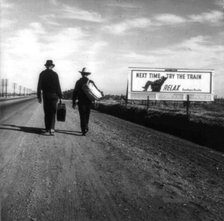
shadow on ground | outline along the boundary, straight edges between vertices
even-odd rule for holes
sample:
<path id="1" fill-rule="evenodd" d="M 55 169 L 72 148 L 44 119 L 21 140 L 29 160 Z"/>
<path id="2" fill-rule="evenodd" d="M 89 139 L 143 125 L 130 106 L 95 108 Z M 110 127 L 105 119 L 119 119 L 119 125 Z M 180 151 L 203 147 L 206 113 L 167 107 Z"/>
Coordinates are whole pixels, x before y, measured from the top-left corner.
<path id="1" fill-rule="evenodd" d="M 82 136 L 82 133 L 79 131 L 74 131 L 64 130 L 56 129 L 55 131 L 56 133 L 60 133 L 69 135 Z"/>
<path id="2" fill-rule="evenodd" d="M 0 130 L 4 130 L 21 131 L 27 133 L 37 134 L 45 136 L 47 136 L 45 132 L 45 129 L 43 128 L 30 127 L 17 125 L 9 124 L 0 124 Z M 57 133 L 60 133 L 70 135 L 80 136 L 82 135 L 81 132 L 77 131 L 63 130 L 58 129 L 54 131 Z"/>

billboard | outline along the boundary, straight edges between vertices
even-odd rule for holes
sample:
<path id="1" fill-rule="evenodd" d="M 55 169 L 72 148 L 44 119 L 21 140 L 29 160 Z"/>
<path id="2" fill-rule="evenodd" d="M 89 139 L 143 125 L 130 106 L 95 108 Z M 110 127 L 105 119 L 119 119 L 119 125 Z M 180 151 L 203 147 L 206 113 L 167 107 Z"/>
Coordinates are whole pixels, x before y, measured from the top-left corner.
<path id="1" fill-rule="evenodd" d="M 128 95 L 128 99 L 140 100 L 144 100 L 148 99 L 153 100 L 186 100 L 188 94 L 191 101 L 213 101 L 213 70 L 187 69 L 177 69 L 155 68 L 129 68 L 129 76 Z"/>

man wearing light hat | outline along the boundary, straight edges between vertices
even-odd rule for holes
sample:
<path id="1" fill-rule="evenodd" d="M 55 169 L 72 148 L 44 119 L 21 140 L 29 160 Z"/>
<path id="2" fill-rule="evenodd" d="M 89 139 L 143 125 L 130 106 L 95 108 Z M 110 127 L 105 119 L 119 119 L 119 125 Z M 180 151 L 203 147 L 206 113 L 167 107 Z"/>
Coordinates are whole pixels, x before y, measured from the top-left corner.
<path id="1" fill-rule="evenodd" d="M 76 100 L 78 100 L 78 104 L 80 119 L 80 124 L 83 137 L 84 136 L 85 136 L 89 129 L 88 125 L 89 121 L 90 111 L 92 102 L 83 91 L 83 87 L 88 81 L 95 85 L 95 83 L 91 80 L 89 80 L 87 76 L 91 74 L 91 72 L 88 72 L 85 67 L 81 70 L 83 71 L 78 71 L 81 73 L 82 77 L 76 82 L 75 87 L 73 91 L 73 99 L 72 97 L 73 103 L 73 108 L 75 108 L 76 104 Z"/>
<path id="2" fill-rule="evenodd" d="M 46 133 L 50 135 L 54 136 L 55 124 L 55 118 L 58 98 L 62 99 L 62 95 L 58 74 L 52 70 L 55 66 L 52 60 L 47 60 L 45 65 L 46 69 L 40 73 L 39 78 L 37 90 L 37 95 L 39 103 L 41 103 L 42 101 L 41 90 L 43 93 L 43 101 L 44 114 L 45 114 L 44 118 L 46 130 Z"/>

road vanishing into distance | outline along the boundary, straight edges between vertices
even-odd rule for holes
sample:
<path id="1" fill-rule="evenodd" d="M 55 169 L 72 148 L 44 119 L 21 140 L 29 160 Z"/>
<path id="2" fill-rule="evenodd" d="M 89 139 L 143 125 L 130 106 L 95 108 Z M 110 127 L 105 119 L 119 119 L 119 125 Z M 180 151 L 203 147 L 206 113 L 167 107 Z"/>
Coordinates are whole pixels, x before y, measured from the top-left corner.
<path id="1" fill-rule="evenodd" d="M 192 143 L 188 141 L 108 115 L 92 110 L 90 120 L 90 130 L 86 137 L 81 135 L 80 131 L 78 110 L 72 110 L 71 101 L 65 101 L 67 109 L 66 122 L 56 122 L 56 136 L 47 136 L 42 132 L 44 125 L 42 104 L 37 103 L 37 99 L 29 99 L 22 102 L 0 101 L 1 112 L 0 127 L 0 205 L 1 221 L 87 221 L 91 220 L 102 221 L 124 221 L 128 220 L 165 221 L 224 221 L 224 154 Z"/>

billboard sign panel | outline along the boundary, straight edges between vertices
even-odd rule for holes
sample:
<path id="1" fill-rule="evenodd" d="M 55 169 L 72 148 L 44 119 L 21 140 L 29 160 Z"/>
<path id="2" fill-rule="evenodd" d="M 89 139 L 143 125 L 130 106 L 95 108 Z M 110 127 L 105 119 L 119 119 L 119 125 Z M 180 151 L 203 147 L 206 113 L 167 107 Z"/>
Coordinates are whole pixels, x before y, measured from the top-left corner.
<path id="1" fill-rule="evenodd" d="M 189 95 L 191 100 L 198 101 L 209 101 L 213 100 L 213 85 L 212 87 L 213 79 L 213 70 L 185 69 L 169 69 L 155 68 L 151 69 L 147 68 L 129 68 L 129 83 L 128 98 L 131 99 L 143 100 L 148 98 L 152 100 L 186 100 L 186 96 Z"/>

